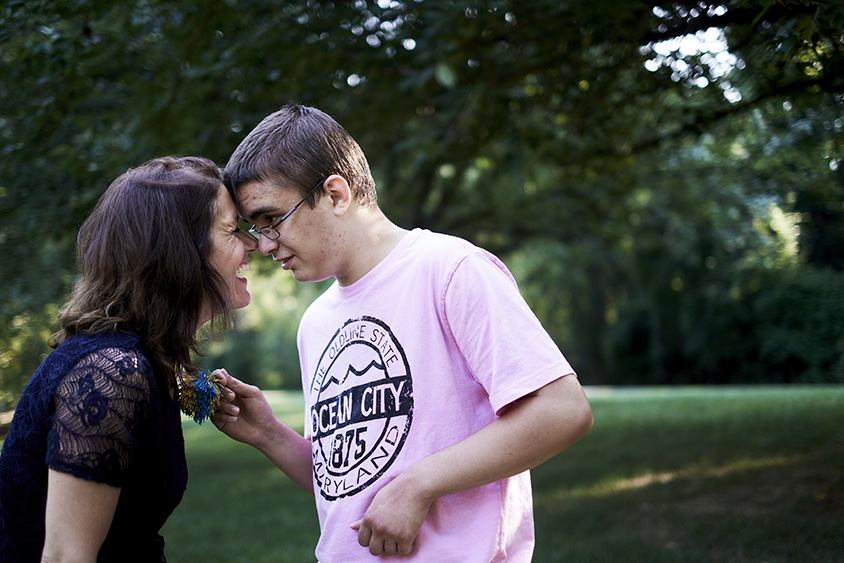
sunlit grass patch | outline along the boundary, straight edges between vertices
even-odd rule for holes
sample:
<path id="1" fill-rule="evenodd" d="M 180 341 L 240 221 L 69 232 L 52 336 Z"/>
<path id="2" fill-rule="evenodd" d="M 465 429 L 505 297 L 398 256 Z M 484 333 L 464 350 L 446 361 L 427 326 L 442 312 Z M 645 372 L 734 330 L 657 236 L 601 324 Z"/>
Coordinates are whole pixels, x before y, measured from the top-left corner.
<path id="1" fill-rule="evenodd" d="M 694 464 L 681 470 L 668 472 L 646 472 L 633 477 L 613 477 L 601 482 L 582 487 L 577 487 L 567 490 L 559 491 L 557 495 L 550 495 L 540 500 L 544 502 L 553 502 L 567 498 L 598 498 L 625 491 L 632 491 L 656 484 L 667 484 L 680 479 L 703 478 L 722 478 L 734 473 L 749 471 L 765 468 L 780 467 L 797 462 L 798 457 L 774 456 L 765 458 L 752 458 L 738 459 L 728 464 L 715 467 L 704 467 Z"/>

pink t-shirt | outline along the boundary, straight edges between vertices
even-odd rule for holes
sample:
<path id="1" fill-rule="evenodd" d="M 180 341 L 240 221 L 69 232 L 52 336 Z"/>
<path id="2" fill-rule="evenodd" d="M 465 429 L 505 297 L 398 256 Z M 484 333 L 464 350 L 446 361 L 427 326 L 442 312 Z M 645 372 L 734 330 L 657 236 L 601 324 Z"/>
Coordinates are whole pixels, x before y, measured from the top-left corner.
<path id="1" fill-rule="evenodd" d="M 468 437 L 494 420 L 504 406 L 574 371 L 522 298 L 510 273 L 495 256 L 461 239 L 418 229 L 407 234 L 387 258 L 357 282 L 344 288 L 335 283 L 307 309 L 300 325 L 298 341 L 306 404 L 306 434 L 312 441 L 315 496 L 322 533 L 315 553 L 322 563 L 376 561 L 357 541 L 357 533 L 349 527 L 364 514 L 377 490 L 416 461 Z M 531 561 L 534 542 L 531 489 L 528 471 L 510 478 L 435 500 L 416 540 L 411 560 L 443 562 Z"/>

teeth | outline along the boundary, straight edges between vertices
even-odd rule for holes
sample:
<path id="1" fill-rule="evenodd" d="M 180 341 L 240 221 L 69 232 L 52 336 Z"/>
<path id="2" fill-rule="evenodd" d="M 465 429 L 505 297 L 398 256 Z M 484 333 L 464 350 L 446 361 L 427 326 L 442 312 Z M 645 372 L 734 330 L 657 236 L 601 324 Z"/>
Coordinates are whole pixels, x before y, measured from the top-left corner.
<path id="1" fill-rule="evenodd" d="M 238 276 L 245 272 L 250 270 L 248 263 L 244 264 L 241 264 L 238 268 L 236 274 Z"/>

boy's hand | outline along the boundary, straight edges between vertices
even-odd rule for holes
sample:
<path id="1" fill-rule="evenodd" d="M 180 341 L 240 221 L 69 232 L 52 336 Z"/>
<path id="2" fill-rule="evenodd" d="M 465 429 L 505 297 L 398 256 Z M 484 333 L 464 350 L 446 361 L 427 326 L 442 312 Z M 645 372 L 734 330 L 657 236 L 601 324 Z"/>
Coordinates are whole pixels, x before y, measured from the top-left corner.
<path id="1" fill-rule="evenodd" d="M 399 476 L 379 491 L 361 519 L 352 524 L 351 528 L 358 531 L 358 541 L 361 546 L 368 547 L 371 555 L 410 555 L 414 548 L 415 539 L 426 517 L 432 501 L 415 492 L 415 488 L 408 484 L 409 479 Z"/>
<path id="2" fill-rule="evenodd" d="M 264 437 L 264 430 L 272 425 L 276 419 L 269 404 L 260 389 L 254 386 L 246 384 L 228 374 L 225 369 L 216 371 L 223 385 L 222 394 L 222 400 L 211 420 L 218 429 L 233 439 L 257 447 L 259 443 Z"/>
<path id="3" fill-rule="evenodd" d="M 218 429 L 233 439 L 255 447 L 296 483 L 309 493 L 313 494 L 313 479 L 311 442 L 277 418 L 261 390 L 257 387 L 246 384 L 229 375 L 223 370 L 218 370 L 224 387 L 221 403 L 211 420 Z"/>

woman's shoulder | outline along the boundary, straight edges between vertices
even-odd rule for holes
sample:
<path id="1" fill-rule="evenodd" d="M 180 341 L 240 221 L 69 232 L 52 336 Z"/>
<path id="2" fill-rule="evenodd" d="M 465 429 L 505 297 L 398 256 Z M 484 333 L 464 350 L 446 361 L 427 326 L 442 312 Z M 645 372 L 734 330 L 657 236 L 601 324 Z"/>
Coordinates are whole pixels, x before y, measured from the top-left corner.
<path id="1" fill-rule="evenodd" d="M 127 357 L 137 357 L 146 359 L 147 353 L 141 339 L 132 333 L 114 330 L 105 332 L 87 333 L 79 333 L 72 335 L 59 345 L 54 352 L 68 359 L 71 363 L 75 363 L 85 356 L 98 355 L 118 361 Z"/>
<path id="2" fill-rule="evenodd" d="M 143 345 L 141 339 L 136 335 L 130 332 L 119 330 L 106 330 L 108 331 L 90 332 L 82 332 L 76 333 L 68 337 L 65 341 L 61 343 L 57 349 L 68 349 L 91 350 L 110 347 L 134 349 L 142 349 Z"/>
<path id="3" fill-rule="evenodd" d="M 141 340 L 133 334 L 117 331 L 72 335 L 55 350 L 67 357 L 67 365 L 65 370 L 61 370 L 66 374 L 63 379 L 95 376 L 96 381 L 109 381 L 108 387 L 119 388 L 127 387 L 135 389 L 144 394 L 148 394 L 150 386 L 154 381 L 152 368 Z"/>

